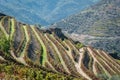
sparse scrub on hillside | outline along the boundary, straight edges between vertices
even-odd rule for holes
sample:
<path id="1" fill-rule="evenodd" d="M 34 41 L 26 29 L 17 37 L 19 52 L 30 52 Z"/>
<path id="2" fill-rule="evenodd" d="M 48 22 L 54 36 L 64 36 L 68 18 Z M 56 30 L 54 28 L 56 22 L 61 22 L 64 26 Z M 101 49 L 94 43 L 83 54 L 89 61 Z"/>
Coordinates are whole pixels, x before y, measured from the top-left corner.
<path id="1" fill-rule="evenodd" d="M 3 34 L 1 30 L 0 31 L 0 51 L 5 51 L 3 52 L 8 53 L 10 48 L 9 40 L 7 40 L 7 39 L 4 34 Z"/>
<path id="2" fill-rule="evenodd" d="M 2 63 L 4 64 L 0 64 L 0 78 L 3 79 L 10 79 L 14 80 L 12 79 L 17 80 L 23 79 L 30 80 L 81 80 L 79 79 L 68 76 L 64 76 L 61 74 L 60 74 L 49 72 L 44 71 L 40 69 L 34 68 L 26 67 L 22 65 L 18 65 L 13 63 L 6 64 L 8 63 Z M 5 75 L 4 76 L 4 77 L 1 78 L 1 74 Z"/>
<path id="3" fill-rule="evenodd" d="M 94 48 L 85 46 L 79 42 L 75 42 L 71 39 L 68 38 L 64 36 L 63 35 L 59 29 L 53 29 L 43 30 L 33 26 L 29 27 L 31 28 L 27 27 L 30 25 L 22 24 L 21 22 L 21 25 L 8 25 L 11 27 L 15 29 L 16 30 L 10 29 L 11 33 L 7 35 L 12 40 L 8 40 L 9 38 L 6 39 L 6 30 L 4 24 L 0 29 L 0 74 L 0 78 L 2 77 L 7 80 L 12 79 L 18 80 L 20 79 L 25 80 L 23 79 L 30 80 L 72 80 L 78 78 L 80 78 L 77 80 L 85 80 L 90 78 L 94 80 L 98 80 L 102 78 L 106 78 L 106 76 L 102 75 L 103 76 L 99 75 L 100 74 L 105 74 L 109 77 L 113 76 L 111 75 L 116 75 L 120 73 L 120 63 L 115 60 L 115 59 L 111 57 L 105 52 L 101 50 L 98 50 Z M 15 21 L 15 24 L 18 24 L 20 22 Z M 6 58 L 5 53 L 9 54 Z M 26 66 L 21 64 L 23 64 L 26 63 Z M 19 61 L 23 62 L 25 63 L 19 63 L 21 62 Z M 9 51 L 9 47 L 10 49 L 10 54 Z"/>
<path id="4" fill-rule="evenodd" d="M 97 77 L 102 79 L 103 80 L 108 80 L 109 78 L 106 74 L 102 73 L 104 74 L 97 74 Z"/>
<path id="5" fill-rule="evenodd" d="M 111 75 L 113 76 L 109 79 L 107 80 L 120 80 L 120 75 Z"/>
<path id="6" fill-rule="evenodd" d="M 85 45 L 79 42 L 75 44 L 76 48 L 79 49 L 83 47 L 85 47 Z"/>
<path id="7" fill-rule="evenodd" d="M 99 3 L 92 6 L 82 11 L 77 14 L 75 14 L 52 25 L 51 27 L 61 28 L 65 33 L 69 33 L 69 35 L 73 34 L 73 33 L 78 35 L 78 37 L 75 36 L 77 35 L 72 35 L 72 37 L 74 40 L 78 40 L 87 45 L 90 45 L 96 48 L 104 50 L 108 52 L 108 53 L 112 53 L 114 58 L 119 59 L 120 59 L 120 56 L 115 54 L 120 54 L 120 22 L 120 8 L 119 3 L 120 5 L 120 0 L 101 0 Z M 80 35 L 88 35 L 88 36 L 84 38 L 84 37 Z"/>

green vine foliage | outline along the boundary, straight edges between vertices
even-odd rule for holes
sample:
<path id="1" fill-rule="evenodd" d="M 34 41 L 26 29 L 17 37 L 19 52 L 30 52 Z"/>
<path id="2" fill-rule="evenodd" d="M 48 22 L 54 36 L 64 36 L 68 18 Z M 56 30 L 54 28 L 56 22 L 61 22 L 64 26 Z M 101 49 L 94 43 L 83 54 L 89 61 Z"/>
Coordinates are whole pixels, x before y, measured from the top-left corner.
<path id="1" fill-rule="evenodd" d="M 7 41 L 7 39 L 3 33 L 2 33 L 0 29 L 0 51 L 4 51 L 6 53 L 10 52 L 9 51 L 10 46 L 9 41 L 8 39 Z"/>
<path id="2" fill-rule="evenodd" d="M 45 71 L 41 69 L 26 67 L 28 66 L 19 65 L 12 63 L 2 63 L 4 64 L 0 64 L 0 73 L 4 73 L 4 77 L 5 75 L 4 79 L 7 80 L 11 80 L 9 79 L 14 80 L 82 80 L 80 79 L 74 78 L 66 75 L 66 76 L 61 74 L 49 72 Z"/>

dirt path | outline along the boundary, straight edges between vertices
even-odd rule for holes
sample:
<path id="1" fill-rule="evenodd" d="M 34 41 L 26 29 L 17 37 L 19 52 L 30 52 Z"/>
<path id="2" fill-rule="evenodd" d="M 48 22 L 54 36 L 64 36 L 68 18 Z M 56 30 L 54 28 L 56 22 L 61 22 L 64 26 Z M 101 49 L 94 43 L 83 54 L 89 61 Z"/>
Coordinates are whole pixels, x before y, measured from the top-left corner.
<path id="1" fill-rule="evenodd" d="M 75 64 L 75 62 L 73 58 L 71 49 L 68 44 L 64 41 L 64 43 L 67 47 L 69 50 L 69 51 L 66 50 L 67 53 L 69 57 L 70 57 L 74 64 Z"/>
<path id="2" fill-rule="evenodd" d="M 82 69 L 81 67 L 83 55 L 84 51 L 83 49 L 84 48 L 80 49 L 80 54 L 79 52 L 80 55 L 79 62 L 75 64 L 75 66 L 78 72 L 84 77 L 89 80 L 92 80 Z"/>
<path id="3" fill-rule="evenodd" d="M 44 43 L 35 29 L 34 25 L 33 27 L 32 25 L 31 28 L 35 34 L 35 35 L 40 43 L 43 49 L 43 56 L 42 54 L 43 58 L 42 61 L 42 65 L 45 66 L 45 62 L 47 62 L 47 52 L 46 47 Z"/>
<path id="4" fill-rule="evenodd" d="M 114 73 L 117 73 L 111 68 L 111 66 L 108 65 L 106 62 L 109 60 L 106 60 L 106 58 L 101 55 L 101 53 L 97 50 L 97 52 L 103 59 L 101 59 L 107 67 Z M 104 59 L 104 60 L 103 60 Z M 106 62 L 105 61 L 106 61 Z"/>
<path id="5" fill-rule="evenodd" d="M 47 61 L 48 65 L 52 68 L 53 71 L 57 72 L 59 71 L 56 71 L 56 70 L 49 61 Z"/>
<path id="6" fill-rule="evenodd" d="M 71 52 L 71 49 L 68 44 L 64 41 L 62 42 L 67 46 L 68 50 L 66 50 L 67 52 L 71 54 L 72 50 Z M 71 57 L 72 57 L 72 56 L 71 55 Z"/>
<path id="7" fill-rule="evenodd" d="M 23 58 L 21 57 L 17 58 L 12 50 L 10 50 L 10 54 L 12 55 L 15 60 L 27 66 L 27 64 Z"/>
<path id="8" fill-rule="evenodd" d="M 1 32 L 2 30 L 8 40 L 9 36 L 6 31 L 2 25 L 1 21 L 0 24 L 0 26 Z"/>
<path id="9" fill-rule="evenodd" d="M 95 67 L 96 62 L 97 61 L 93 60 L 93 64 L 92 68 L 93 66 L 93 71 L 95 75 L 97 75 L 97 71 Z"/>
<path id="10" fill-rule="evenodd" d="M 20 57 L 24 58 L 27 48 L 27 47 L 29 43 L 30 38 L 28 33 L 27 26 L 23 26 L 23 28 L 25 32 L 25 36 L 26 40 L 25 45 L 23 51 L 20 55 Z"/>
<path id="11" fill-rule="evenodd" d="M 69 45 L 67 45 L 64 41 L 65 45 L 69 48 L 69 51 L 67 51 L 69 56 L 70 56 L 73 61 L 73 63 L 74 63 L 77 70 L 79 74 L 86 78 L 86 79 L 91 80 L 92 80 L 82 69 L 81 67 L 83 55 L 84 50 L 81 49 L 81 52 L 83 53 L 81 53 L 78 51 L 81 57 L 79 58 L 79 62 L 77 63 L 74 61 L 72 55 L 70 55 L 71 53 L 71 47 L 70 49 Z M 73 45 L 71 42 L 69 42 L 72 47 L 77 50 Z"/>
<path id="12" fill-rule="evenodd" d="M 66 72 L 70 73 L 66 65 L 65 64 L 64 60 L 63 60 L 61 55 L 56 45 L 48 38 L 46 34 L 45 35 L 46 39 L 50 42 L 51 42 L 51 43 L 56 51 L 61 62 L 61 63 L 66 71 Z"/>
<path id="13" fill-rule="evenodd" d="M 0 55 L 0 60 L 5 61 L 7 61 L 1 56 Z"/>
<path id="14" fill-rule="evenodd" d="M 107 58 L 109 60 L 116 65 L 113 66 L 117 65 L 116 66 L 117 69 L 120 73 L 120 65 L 118 64 L 114 61 L 103 51 L 102 52 Z"/>
<path id="15" fill-rule="evenodd" d="M 69 43 L 77 52 L 78 54 L 79 52 L 73 44 L 69 41 Z"/>
<path id="16" fill-rule="evenodd" d="M 111 76 L 109 73 L 102 65 L 96 58 L 93 54 L 93 51 L 89 48 L 87 48 L 93 58 L 102 68 L 105 72 L 107 76 L 108 75 L 110 78 Z"/>

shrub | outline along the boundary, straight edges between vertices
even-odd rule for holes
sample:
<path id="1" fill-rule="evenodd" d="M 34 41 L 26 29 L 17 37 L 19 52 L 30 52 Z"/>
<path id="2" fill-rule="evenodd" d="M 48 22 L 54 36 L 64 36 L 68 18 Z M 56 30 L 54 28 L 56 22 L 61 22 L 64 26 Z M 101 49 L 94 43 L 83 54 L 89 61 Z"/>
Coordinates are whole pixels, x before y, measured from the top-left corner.
<path id="1" fill-rule="evenodd" d="M 8 53 L 10 47 L 9 40 L 8 41 L 4 34 L 3 35 L 0 29 L 0 50 L 5 52 Z"/>

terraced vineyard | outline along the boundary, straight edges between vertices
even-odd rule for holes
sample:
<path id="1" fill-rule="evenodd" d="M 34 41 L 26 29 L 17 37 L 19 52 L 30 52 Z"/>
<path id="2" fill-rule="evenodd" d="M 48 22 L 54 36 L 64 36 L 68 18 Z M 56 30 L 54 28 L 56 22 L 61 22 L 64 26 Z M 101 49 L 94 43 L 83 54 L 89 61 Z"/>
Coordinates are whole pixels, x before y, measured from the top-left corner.
<path id="1" fill-rule="evenodd" d="M 14 18 L 7 16 L 0 16 L 0 40 L 4 39 L 2 38 L 4 37 L 8 42 L 9 43 L 5 42 L 4 44 L 0 46 L 0 61 L 1 65 L 7 63 L 13 63 L 17 64 L 14 66 L 18 66 L 18 64 L 22 64 L 29 68 L 34 67 L 32 66 L 36 67 L 38 71 L 40 67 L 44 68 L 46 70 L 50 71 L 55 74 L 68 75 L 74 78 L 70 78 L 73 79 L 75 78 L 79 80 L 87 80 L 85 79 L 91 80 L 95 80 L 108 79 L 114 77 L 112 76 L 120 75 L 120 63 L 116 60 L 109 56 L 106 52 L 92 48 L 93 47 L 88 47 L 82 46 L 84 47 L 75 46 L 82 43 L 76 42 L 68 38 L 62 33 L 60 29 L 56 28 L 55 29 L 51 29 L 43 30 L 39 28 L 32 25 L 23 24 L 19 22 L 17 22 Z M 3 49 L 2 46 L 7 45 L 9 45 L 9 47 L 6 51 L 3 46 Z M 60 77 L 56 77 L 59 79 L 57 80 L 64 80 L 64 78 L 60 79 Z M 0 70 L 0 75 L 5 71 Z M 68 79 L 67 77 L 66 80 Z M 47 79 L 50 80 L 52 79 Z"/>

